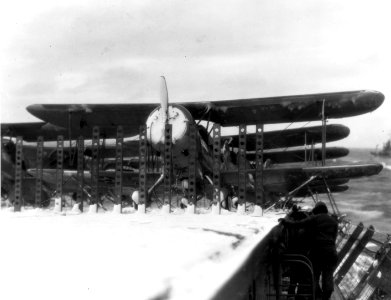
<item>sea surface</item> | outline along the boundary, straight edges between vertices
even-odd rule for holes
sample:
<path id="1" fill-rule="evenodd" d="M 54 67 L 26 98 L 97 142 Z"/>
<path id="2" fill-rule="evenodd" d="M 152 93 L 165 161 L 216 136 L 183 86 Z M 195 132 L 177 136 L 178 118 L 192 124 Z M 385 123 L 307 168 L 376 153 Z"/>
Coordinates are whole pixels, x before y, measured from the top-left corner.
<path id="1" fill-rule="evenodd" d="M 347 218 L 351 220 L 353 224 L 363 223 L 365 227 L 373 225 L 377 231 L 391 234 L 391 158 L 374 157 L 370 153 L 371 149 L 351 148 L 348 156 L 343 158 L 343 161 L 356 162 L 378 162 L 383 164 L 383 169 L 378 175 L 367 177 L 363 177 L 359 179 L 351 179 L 348 184 L 350 189 L 342 193 L 335 193 L 334 198 L 341 213 L 347 214 Z M 327 201 L 327 196 L 323 196 L 322 200 Z"/>

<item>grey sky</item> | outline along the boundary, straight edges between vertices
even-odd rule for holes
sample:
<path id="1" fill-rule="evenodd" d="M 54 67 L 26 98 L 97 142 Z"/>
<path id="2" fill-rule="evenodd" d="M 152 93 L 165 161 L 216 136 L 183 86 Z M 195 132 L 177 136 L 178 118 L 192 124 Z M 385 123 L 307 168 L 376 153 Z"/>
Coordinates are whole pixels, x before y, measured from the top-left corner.
<path id="1" fill-rule="evenodd" d="M 230 99 L 364 89 L 375 89 L 385 94 L 386 102 L 374 113 L 349 119 L 331 121 L 351 127 L 351 136 L 338 145 L 372 147 L 384 141 L 391 133 L 391 122 L 389 116 L 391 105 L 387 98 L 391 93 L 390 77 L 391 63 L 391 43 L 388 30 L 391 26 L 389 1 L 175 1 L 82 1 L 26 1 L 13 1 L 1 9 L 0 24 L 2 29 L 0 81 L 2 122 L 23 122 L 37 120 L 25 111 L 26 105 L 34 103 L 89 103 L 158 101 L 160 75 L 166 75 L 171 101 L 187 101 Z"/>

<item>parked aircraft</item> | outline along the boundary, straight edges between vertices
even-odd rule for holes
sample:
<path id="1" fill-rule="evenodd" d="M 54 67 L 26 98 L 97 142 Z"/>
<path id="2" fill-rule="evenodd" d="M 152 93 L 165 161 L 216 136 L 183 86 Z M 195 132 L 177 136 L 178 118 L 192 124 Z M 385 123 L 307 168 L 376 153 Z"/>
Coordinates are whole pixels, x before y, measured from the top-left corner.
<path id="1" fill-rule="evenodd" d="M 164 151 L 166 124 L 172 124 L 172 148 L 173 176 L 186 187 L 189 162 L 190 126 L 196 126 L 197 161 L 196 166 L 197 184 L 211 184 L 213 158 L 213 148 L 209 124 L 214 123 L 226 126 L 265 124 L 274 124 L 288 122 L 318 121 L 322 118 L 341 118 L 353 116 L 373 111 L 383 103 L 384 95 L 379 92 L 366 90 L 345 92 L 262 98 L 199 102 L 169 103 L 166 82 L 163 76 L 161 82 L 161 95 L 160 104 L 144 103 L 114 104 L 37 104 L 26 107 L 30 113 L 44 121 L 34 125 L 24 126 L 20 124 L 2 124 L 2 136 L 6 131 L 8 136 L 23 135 L 24 140 L 33 141 L 39 133 L 47 140 L 54 140 L 59 132 L 72 141 L 80 135 L 86 138 L 91 138 L 93 126 L 99 126 L 101 137 L 108 139 L 115 138 L 117 125 L 123 126 L 125 136 L 133 136 L 139 133 L 140 125 L 146 124 L 148 143 L 158 155 Z M 382 168 L 380 164 L 329 165 L 325 166 L 304 164 L 308 152 L 315 161 L 321 158 L 322 150 L 295 149 L 295 151 L 283 148 L 306 144 L 310 146 L 323 140 L 321 133 L 324 128 L 330 133 L 322 142 L 337 140 L 346 136 L 350 132 L 346 127 L 339 125 L 325 125 L 326 127 L 316 127 L 269 132 L 264 132 L 265 161 L 273 161 L 272 165 L 264 168 L 264 188 L 266 193 L 286 194 L 308 181 L 309 186 L 313 180 L 324 178 L 332 180 L 374 175 L 380 172 Z M 222 136 L 223 149 L 228 150 L 228 155 L 221 154 L 221 175 L 222 185 L 231 188 L 233 194 L 237 193 L 238 179 L 238 165 L 235 159 L 239 143 L 238 135 Z M 255 134 L 248 134 L 248 148 L 246 170 L 245 169 L 248 194 L 253 193 L 256 177 L 255 169 L 251 166 L 254 162 Z M 124 176 L 136 189 L 138 182 L 137 158 L 138 153 L 137 142 L 124 143 L 126 155 L 133 164 L 131 172 L 124 172 Z M 348 150 L 343 148 L 326 148 L 324 158 L 337 158 L 348 154 Z M 104 147 L 101 152 L 108 162 L 113 158 L 113 147 Z M 162 181 L 163 175 L 156 173 L 151 176 L 154 181 L 149 184 L 156 188 Z M 107 178 L 114 178 L 114 171 L 108 168 L 99 174 Z M 45 173 L 47 182 L 53 181 L 53 172 L 48 168 Z M 343 190 L 345 185 L 331 184 L 331 190 Z M 314 190 L 321 192 L 326 190 L 312 183 Z M 286 165 L 280 163 L 300 162 L 298 165 Z M 69 176 L 74 176 L 74 171 L 67 169 Z M 208 125 L 202 125 L 199 121 L 205 121 Z M 33 176 L 31 169 L 28 173 Z M 88 156 L 88 147 L 85 154 Z"/>

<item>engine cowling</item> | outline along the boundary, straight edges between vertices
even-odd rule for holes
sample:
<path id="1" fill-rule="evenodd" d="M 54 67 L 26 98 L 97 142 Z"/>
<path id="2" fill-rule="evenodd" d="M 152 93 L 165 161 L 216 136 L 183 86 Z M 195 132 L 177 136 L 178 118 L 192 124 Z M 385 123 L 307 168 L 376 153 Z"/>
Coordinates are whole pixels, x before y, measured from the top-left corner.
<path id="1" fill-rule="evenodd" d="M 180 105 L 173 104 L 175 105 L 169 105 L 167 111 L 167 122 L 172 125 L 172 159 L 174 168 L 181 169 L 188 167 L 188 160 L 190 140 L 190 126 L 195 124 L 193 117 L 187 109 Z M 164 149 L 165 135 L 165 123 L 166 117 L 165 113 L 161 107 L 157 107 L 149 116 L 146 122 L 147 130 L 147 139 L 148 141 L 156 151 L 163 153 Z"/>

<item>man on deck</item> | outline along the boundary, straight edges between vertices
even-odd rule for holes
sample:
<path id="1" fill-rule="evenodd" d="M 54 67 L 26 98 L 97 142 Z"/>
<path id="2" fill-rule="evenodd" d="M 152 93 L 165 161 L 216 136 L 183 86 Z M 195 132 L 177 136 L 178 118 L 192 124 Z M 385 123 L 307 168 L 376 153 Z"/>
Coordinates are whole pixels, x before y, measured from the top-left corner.
<path id="1" fill-rule="evenodd" d="M 322 275 L 322 299 L 326 300 L 330 299 L 334 287 L 333 278 L 333 274 L 336 267 L 337 259 L 336 244 L 335 246 L 338 230 L 338 223 L 336 219 L 328 214 L 328 210 L 326 204 L 320 201 L 321 202 L 317 202 L 313 210 L 313 215 L 299 221 L 293 221 L 282 219 L 281 221 L 285 226 L 290 227 L 304 228 L 312 230 L 314 234 L 312 248 L 310 252 L 309 257 L 313 265 L 316 285 L 318 285 L 321 273 Z"/>

